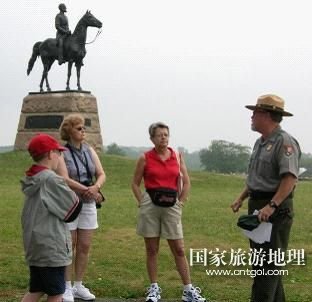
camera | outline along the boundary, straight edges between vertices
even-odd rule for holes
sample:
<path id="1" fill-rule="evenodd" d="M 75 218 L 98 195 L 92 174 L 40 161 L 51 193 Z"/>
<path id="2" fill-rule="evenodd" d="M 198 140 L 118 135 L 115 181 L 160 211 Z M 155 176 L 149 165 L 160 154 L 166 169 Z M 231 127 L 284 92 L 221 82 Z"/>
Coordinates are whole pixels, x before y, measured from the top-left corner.
<path id="1" fill-rule="evenodd" d="M 88 187 L 92 186 L 94 184 L 92 180 L 85 180 L 87 181 L 79 182 L 82 184 Z M 102 206 L 101 204 L 96 202 L 96 208 L 98 209 L 102 207 Z M 99 192 L 102 196 L 104 202 L 105 198 L 101 192 L 99 190 Z"/>
<path id="2" fill-rule="evenodd" d="M 85 180 L 87 181 L 79 182 L 82 184 L 88 187 L 93 185 L 93 184 L 92 180 Z"/>

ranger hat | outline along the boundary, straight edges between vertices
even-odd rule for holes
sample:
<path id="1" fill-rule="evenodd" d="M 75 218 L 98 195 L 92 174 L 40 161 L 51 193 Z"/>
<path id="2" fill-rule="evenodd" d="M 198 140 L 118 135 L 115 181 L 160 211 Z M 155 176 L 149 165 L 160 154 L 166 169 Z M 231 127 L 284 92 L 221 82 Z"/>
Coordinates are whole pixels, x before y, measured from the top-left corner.
<path id="1" fill-rule="evenodd" d="M 261 109 L 268 111 L 277 112 L 281 114 L 283 116 L 293 116 L 293 114 L 284 110 L 284 100 L 280 97 L 276 95 L 270 94 L 266 94 L 268 95 L 263 95 L 258 98 L 257 103 L 256 105 L 246 105 L 245 107 L 250 110 Z"/>
<path id="2" fill-rule="evenodd" d="M 58 143 L 56 139 L 49 135 L 42 133 L 36 135 L 31 139 L 29 143 L 28 148 L 29 153 L 33 156 L 38 156 L 48 152 L 52 150 L 56 150 L 63 151 L 67 150 L 67 149 Z"/>

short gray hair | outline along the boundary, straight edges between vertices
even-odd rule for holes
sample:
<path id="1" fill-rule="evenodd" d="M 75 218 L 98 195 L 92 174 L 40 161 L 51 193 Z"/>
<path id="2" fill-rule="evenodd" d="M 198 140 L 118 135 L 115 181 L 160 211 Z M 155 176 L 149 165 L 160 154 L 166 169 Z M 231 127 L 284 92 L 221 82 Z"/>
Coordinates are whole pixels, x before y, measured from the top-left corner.
<path id="1" fill-rule="evenodd" d="M 148 130 L 150 137 L 151 138 L 155 136 L 156 129 L 159 128 L 164 128 L 168 130 L 168 134 L 169 132 L 169 126 L 162 122 L 157 122 L 155 123 L 154 123 L 150 125 Z"/>

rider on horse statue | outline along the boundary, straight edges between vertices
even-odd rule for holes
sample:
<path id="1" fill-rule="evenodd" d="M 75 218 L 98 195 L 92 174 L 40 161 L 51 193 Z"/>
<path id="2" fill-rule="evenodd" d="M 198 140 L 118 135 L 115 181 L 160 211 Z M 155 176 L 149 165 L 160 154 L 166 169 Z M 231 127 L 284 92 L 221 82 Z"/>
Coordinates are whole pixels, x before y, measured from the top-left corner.
<path id="1" fill-rule="evenodd" d="M 43 92 L 43 84 L 45 81 L 46 85 L 47 91 L 51 91 L 48 79 L 48 74 L 55 60 L 59 59 L 59 64 L 66 62 L 68 62 L 66 90 L 70 90 L 70 85 L 69 85 L 71 74 L 72 65 L 75 64 L 77 76 L 77 86 L 78 90 L 82 90 L 80 83 L 80 71 L 83 64 L 83 60 L 86 54 L 86 47 L 87 27 L 94 27 L 100 29 L 102 26 L 102 22 L 92 15 L 88 9 L 78 22 L 72 34 L 69 29 L 67 17 L 63 14 L 66 12 L 66 7 L 63 3 L 59 5 L 60 12 L 55 19 L 55 23 L 57 30 L 57 37 L 45 39 L 44 41 L 39 41 L 34 44 L 32 54 L 29 60 L 27 70 L 27 75 L 29 75 L 38 57 L 40 57 L 43 65 L 43 71 L 40 83 L 40 92 Z M 99 35 L 100 31 L 99 29 L 96 37 Z"/>
<path id="2" fill-rule="evenodd" d="M 58 61 L 59 65 L 60 65 L 66 62 L 65 61 L 63 55 L 63 50 L 64 40 L 67 36 L 71 34 L 71 31 L 69 30 L 68 19 L 66 15 L 65 14 L 67 11 L 65 4 L 61 3 L 58 8 L 59 8 L 60 12 L 56 15 L 55 20 L 55 26 L 57 30 L 56 38 L 58 47 Z"/>

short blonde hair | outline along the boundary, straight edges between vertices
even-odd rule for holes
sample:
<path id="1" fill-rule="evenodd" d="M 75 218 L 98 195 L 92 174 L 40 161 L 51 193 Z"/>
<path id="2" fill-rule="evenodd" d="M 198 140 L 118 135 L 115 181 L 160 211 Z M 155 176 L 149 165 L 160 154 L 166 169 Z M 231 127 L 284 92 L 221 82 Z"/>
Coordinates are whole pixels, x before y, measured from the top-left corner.
<path id="1" fill-rule="evenodd" d="M 148 130 L 149 132 L 150 138 L 153 138 L 155 135 L 156 129 L 159 128 L 164 128 L 168 130 L 168 134 L 169 132 L 169 126 L 162 122 L 158 122 L 154 123 L 150 125 Z"/>
<path id="2" fill-rule="evenodd" d="M 65 117 L 59 129 L 61 139 L 65 141 L 69 141 L 71 132 L 74 127 L 79 124 L 84 124 L 85 121 L 82 115 L 78 114 L 69 114 L 69 115 Z"/>

